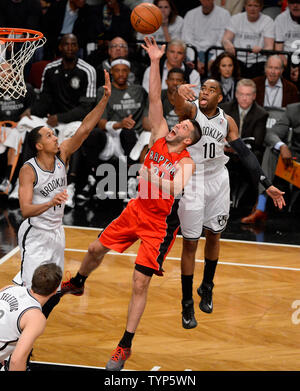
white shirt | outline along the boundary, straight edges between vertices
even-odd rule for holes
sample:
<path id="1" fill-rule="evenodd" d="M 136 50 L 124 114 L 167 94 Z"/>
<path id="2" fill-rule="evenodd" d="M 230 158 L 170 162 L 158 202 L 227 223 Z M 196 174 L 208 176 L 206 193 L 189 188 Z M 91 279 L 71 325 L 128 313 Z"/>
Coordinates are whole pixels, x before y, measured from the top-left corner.
<path id="1" fill-rule="evenodd" d="M 275 41 L 277 42 L 284 43 L 283 48 L 284 51 L 294 52 L 299 46 L 300 42 L 299 41 L 298 45 L 293 47 L 293 42 L 300 40 L 300 25 L 291 18 L 290 10 L 286 9 L 285 11 L 278 15 L 275 19 Z"/>
<path id="2" fill-rule="evenodd" d="M 187 12 L 184 18 L 184 21 L 182 33 L 182 39 L 185 43 L 190 44 L 196 47 L 198 51 L 205 51 L 212 46 L 222 46 L 221 42 L 225 29 L 229 25 L 230 19 L 230 13 L 221 7 L 215 6 L 210 14 L 204 15 L 202 11 L 202 5 Z"/>
<path id="3" fill-rule="evenodd" d="M 169 24 L 168 27 L 168 31 L 171 38 L 172 39 L 181 39 L 182 35 L 183 22 L 183 18 L 182 17 L 178 15 L 175 20 L 173 24 Z M 137 40 L 143 40 L 145 36 L 153 36 L 157 42 L 160 41 L 165 42 L 165 38 L 164 34 L 163 29 L 161 26 L 157 31 L 152 34 L 148 35 L 137 33 Z"/>
<path id="4" fill-rule="evenodd" d="M 265 84 L 265 86 L 264 107 L 277 107 L 281 108 L 282 106 L 283 88 L 281 79 L 279 78 L 277 82 L 274 86 L 270 86 L 268 79 L 266 79 Z"/>
<path id="5" fill-rule="evenodd" d="M 198 87 L 194 87 L 193 89 L 196 95 L 198 95 L 200 91 L 201 84 L 200 80 L 200 76 L 198 72 L 194 69 L 193 69 L 189 76 L 190 80 L 189 82 L 190 84 L 194 84 Z M 149 85 L 150 71 L 150 67 L 146 68 L 146 69 L 144 73 L 142 85 L 145 90 L 149 93 Z M 162 80 L 162 89 L 167 89 L 168 87 L 166 83 L 167 76 L 168 74 L 168 70 L 166 65 L 166 61 L 165 61 L 163 69 Z M 184 69 L 184 66 L 182 63 L 181 69 L 185 70 Z"/>
<path id="6" fill-rule="evenodd" d="M 256 46 L 264 47 L 264 38 L 274 38 L 274 23 L 272 19 L 267 15 L 261 13 L 257 21 L 253 22 L 249 22 L 246 12 L 242 12 L 231 17 L 229 26 L 227 29 L 233 33 L 234 33 L 233 45 L 237 48 L 252 48 Z M 256 54 L 251 53 L 248 54 L 247 63 L 256 63 Z M 237 58 L 241 61 L 245 61 L 246 57 L 246 53 L 238 53 Z M 259 55 L 259 61 L 264 61 L 266 57 Z"/>

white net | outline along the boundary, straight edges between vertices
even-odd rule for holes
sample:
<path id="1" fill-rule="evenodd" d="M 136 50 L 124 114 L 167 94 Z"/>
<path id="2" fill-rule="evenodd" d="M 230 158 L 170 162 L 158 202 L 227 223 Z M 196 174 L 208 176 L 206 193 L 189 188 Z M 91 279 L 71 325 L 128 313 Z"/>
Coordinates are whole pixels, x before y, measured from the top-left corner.
<path id="1" fill-rule="evenodd" d="M 0 97 L 7 96 L 13 99 L 17 99 L 21 96 L 25 96 L 27 91 L 24 76 L 24 67 L 33 55 L 36 49 L 43 46 L 47 39 L 40 33 L 32 30 L 18 32 L 17 29 L 0 29 Z"/>

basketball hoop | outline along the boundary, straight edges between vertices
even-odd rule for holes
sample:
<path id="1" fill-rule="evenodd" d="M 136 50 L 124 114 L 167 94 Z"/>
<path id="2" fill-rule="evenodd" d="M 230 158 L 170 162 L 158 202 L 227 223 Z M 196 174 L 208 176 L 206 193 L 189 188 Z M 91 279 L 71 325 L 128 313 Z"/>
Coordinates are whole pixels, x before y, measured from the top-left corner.
<path id="1" fill-rule="evenodd" d="M 36 49 L 43 46 L 46 41 L 46 39 L 41 32 L 33 30 L 18 28 L 0 28 L 0 97 L 7 96 L 16 99 L 25 95 L 27 91 L 24 79 L 24 67 L 33 55 Z"/>

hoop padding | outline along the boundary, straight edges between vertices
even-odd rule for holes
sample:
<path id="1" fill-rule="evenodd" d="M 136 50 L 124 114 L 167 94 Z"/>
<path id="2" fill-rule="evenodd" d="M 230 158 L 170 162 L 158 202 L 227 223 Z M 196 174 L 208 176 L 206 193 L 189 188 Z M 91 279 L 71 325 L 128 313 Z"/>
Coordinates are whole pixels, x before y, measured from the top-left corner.
<path id="1" fill-rule="evenodd" d="M 27 91 L 24 76 L 24 67 L 31 58 L 37 48 L 41 47 L 45 44 L 46 40 L 42 33 L 33 30 L 6 28 L 0 28 L 0 97 L 6 96 L 13 99 L 17 99 L 22 96 L 24 97 Z"/>

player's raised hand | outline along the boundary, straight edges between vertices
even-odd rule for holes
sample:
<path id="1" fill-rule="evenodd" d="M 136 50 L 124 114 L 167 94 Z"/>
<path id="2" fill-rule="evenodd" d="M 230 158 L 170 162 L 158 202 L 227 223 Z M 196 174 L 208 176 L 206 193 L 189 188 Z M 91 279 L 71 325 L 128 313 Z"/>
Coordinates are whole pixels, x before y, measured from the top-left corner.
<path id="1" fill-rule="evenodd" d="M 105 70 L 104 71 L 105 81 L 105 85 L 103 86 L 104 90 L 104 96 L 108 98 L 110 97 L 111 93 L 111 84 L 110 77 L 109 73 Z"/>
<path id="2" fill-rule="evenodd" d="M 177 87 L 177 92 L 179 95 L 180 96 L 186 100 L 190 101 L 194 101 L 197 97 L 192 87 L 197 87 L 197 85 L 193 84 L 182 84 Z"/>
<path id="3" fill-rule="evenodd" d="M 158 47 L 158 46 L 154 38 L 155 37 L 146 37 L 144 38 L 145 44 L 141 44 L 142 48 L 147 52 L 150 58 L 150 60 L 155 61 L 153 60 L 158 60 L 164 55 L 166 46 L 165 44 L 160 47 Z"/>

